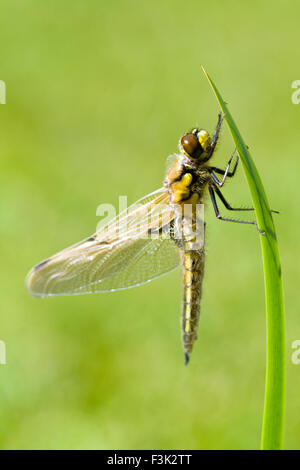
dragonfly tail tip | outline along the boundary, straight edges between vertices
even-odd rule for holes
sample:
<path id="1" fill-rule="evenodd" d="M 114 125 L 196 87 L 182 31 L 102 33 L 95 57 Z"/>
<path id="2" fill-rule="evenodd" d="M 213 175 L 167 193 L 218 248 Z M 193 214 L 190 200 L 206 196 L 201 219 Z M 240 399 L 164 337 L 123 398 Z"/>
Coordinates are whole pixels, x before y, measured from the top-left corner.
<path id="1" fill-rule="evenodd" d="M 190 359 L 189 353 L 185 352 L 184 354 L 185 358 L 185 364 L 186 366 L 189 362 L 189 358 Z"/>

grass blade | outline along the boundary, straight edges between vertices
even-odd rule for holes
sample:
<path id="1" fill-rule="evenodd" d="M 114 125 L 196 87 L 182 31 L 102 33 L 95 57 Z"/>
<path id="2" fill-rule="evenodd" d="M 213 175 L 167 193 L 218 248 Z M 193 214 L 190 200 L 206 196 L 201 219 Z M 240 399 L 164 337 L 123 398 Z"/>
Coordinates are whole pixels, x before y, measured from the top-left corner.
<path id="1" fill-rule="evenodd" d="M 213 90 L 223 112 L 239 154 L 246 176 L 256 214 L 258 226 L 265 234 L 260 237 L 264 270 L 266 307 L 267 343 L 267 352 L 265 398 L 261 444 L 261 449 L 282 449 L 284 438 L 285 392 L 285 322 L 281 268 L 277 240 L 272 216 L 264 188 L 256 167 L 236 125 L 223 99 L 215 85 L 203 67 L 205 74 Z"/>

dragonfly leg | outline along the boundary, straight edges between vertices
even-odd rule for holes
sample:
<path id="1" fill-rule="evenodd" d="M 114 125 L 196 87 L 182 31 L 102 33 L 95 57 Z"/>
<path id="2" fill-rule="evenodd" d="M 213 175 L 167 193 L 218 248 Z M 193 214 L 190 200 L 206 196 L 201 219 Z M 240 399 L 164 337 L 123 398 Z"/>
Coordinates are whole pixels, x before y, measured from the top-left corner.
<path id="1" fill-rule="evenodd" d="M 228 202 L 227 202 L 222 194 L 218 189 L 218 187 L 222 187 L 224 183 L 226 178 L 234 176 L 235 173 L 238 165 L 239 160 L 239 156 L 237 156 L 237 158 L 233 171 L 231 172 L 228 171 L 233 157 L 236 150 L 237 149 L 235 149 L 229 161 L 225 170 L 220 169 L 215 167 L 211 167 L 209 168 L 211 176 L 214 182 L 217 186 L 214 187 L 214 190 L 217 194 L 225 206 L 228 210 L 243 211 L 255 210 L 253 209 L 255 208 L 232 208 Z M 215 172 L 224 175 L 222 179 L 222 181 L 219 181 L 217 177 L 214 173 Z M 275 210 L 271 210 L 272 214 L 273 213 L 279 214 L 279 211 Z"/>
<path id="2" fill-rule="evenodd" d="M 218 117 L 218 122 L 216 127 L 216 131 L 212 139 L 211 145 L 210 148 L 211 156 L 217 144 L 218 139 L 223 120 L 224 120 L 225 115 L 222 114 L 222 112 L 219 112 Z"/>
<path id="3" fill-rule="evenodd" d="M 212 156 L 216 147 L 218 140 L 223 120 L 224 120 L 225 114 L 223 116 L 222 112 L 219 112 L 218 116 L 218 120 L 215 133 L 212 139 L 212 140 L 207 156 L 201 161 L 208 161 Z"/>
<path id="4" fill-rule="evenodd" d="M 228 202 L 223 195 L 219 189 L 220 188 L 215 187 L 214 190 L 215 192 L 218 196 L 226 208 L 226 209 L 234 211 L 251 211 L 255 209 L 253 208 L 233 208 Z"/>
<path id="5" fill-rule="evenodd" d="M 209 170 L 211 170 L 216 173 L 223 175 L 227 177 L 233 177 L 235 174 L 239 161 L 239 156 L 237 156 L 236 162 L 234 168 L 232 172 L 229 171 L 230 165 L 234 155 L 236 151 L 236 148 L 235 148 L 231 157 L 228 162 L 227 166 L 225 170 L 217 168 L 218 167 L 210 167 Z M 222 180 L 223 181 L 224 177 Z"/>
<path id="6" fill-rule="evenodd" d="M 238 165 L 239 158 L 238 156 L 234 168 L 232 172 L 229 172 L 231 162 L 236 151 L 236 149 L 235 149 L 230 159 L 229 160 L 226 168 L 224 172 L 223 170 L 213 167 L 209 169 L 211 176 L 213 180 L 217 186 L 222 187 L 224 184 L 227 177 L 228 176 L 232 177 L 235 173 Z M 215 174 L 214 171 L 215 171 L 220 174 L 223 174 L 223 178 L 220 182 L 219 180 Z"/>
<path id="7" fill-rule="evenodd" d="M 254 221 L 244 221 L 226 218 L 222 217 L 219 211 L 216 200 L 214 190 L 215 189 L 211 186 L 209 186 L 209 191 L 216 217 L 220 220 L 236 223 L 249 224 L 254 225 L 259 233 L 260 235 L 264 235 L 265 233 L 260 230 L 256 222 Z"/>

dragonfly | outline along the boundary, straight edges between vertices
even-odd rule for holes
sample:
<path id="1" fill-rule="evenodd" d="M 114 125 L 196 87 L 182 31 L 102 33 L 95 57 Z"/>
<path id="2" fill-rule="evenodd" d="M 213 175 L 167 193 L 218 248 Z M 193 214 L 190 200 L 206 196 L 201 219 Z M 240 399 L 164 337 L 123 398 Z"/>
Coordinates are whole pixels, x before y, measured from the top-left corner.
<path id="1" fill-rule="evenodd" d="M 181 326 L 185 363 L 189 362 L 190 356 L 197 337 L 205 258 L 204 240 L 205 224 L 201 208 L 209 194 L 217 219 L 224 221 L 254 225 L 260 234 L 263 234 L 255 221 L 240 220 L 224 217 L 220 213 L 218 204 L 219 200 L 228 211 L 253 211 L 253 208 L 235 208 L 228 203 L 221 191 L 225 181 L 235 175 L 239 160 L 238 154 L 232 171 L 230 171 L 235 152 L 231 156 L 224 170 L 210 164 L 218 142 L 224 116 L 220 111 L 215 132 L 212 137 L 206 130 L 197 127 L 184 134 L 179 141 L 179 153 L 173 155 L 162 187 L 139 200 L 112 220 L 91 236 L 61 251 L 36 265 L 27 275 L 27 287 L 30 294 L 41 297 L 82 294 L 115 291 L 141 285 L 180 267 L 182 271 L 183 291 Z"/>

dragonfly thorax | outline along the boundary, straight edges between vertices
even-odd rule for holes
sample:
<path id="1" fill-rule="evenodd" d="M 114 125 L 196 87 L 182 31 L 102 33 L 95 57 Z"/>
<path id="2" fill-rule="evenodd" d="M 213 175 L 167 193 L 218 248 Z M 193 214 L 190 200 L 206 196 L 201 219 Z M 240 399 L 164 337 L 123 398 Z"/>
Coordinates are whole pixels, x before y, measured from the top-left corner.
<path id="1" fill-rule="evenodd" d="M 209 179 L 209 175 L 206 164 L 200 160 L 196 161 L 196 160 L 191 161 L 191 159 L 185 155 L 181 154 L 176 159 L 166 175 L 165 185 L 171 197 L 171 201 L 176 204 L 202 203 L 206 184 Z"/>

